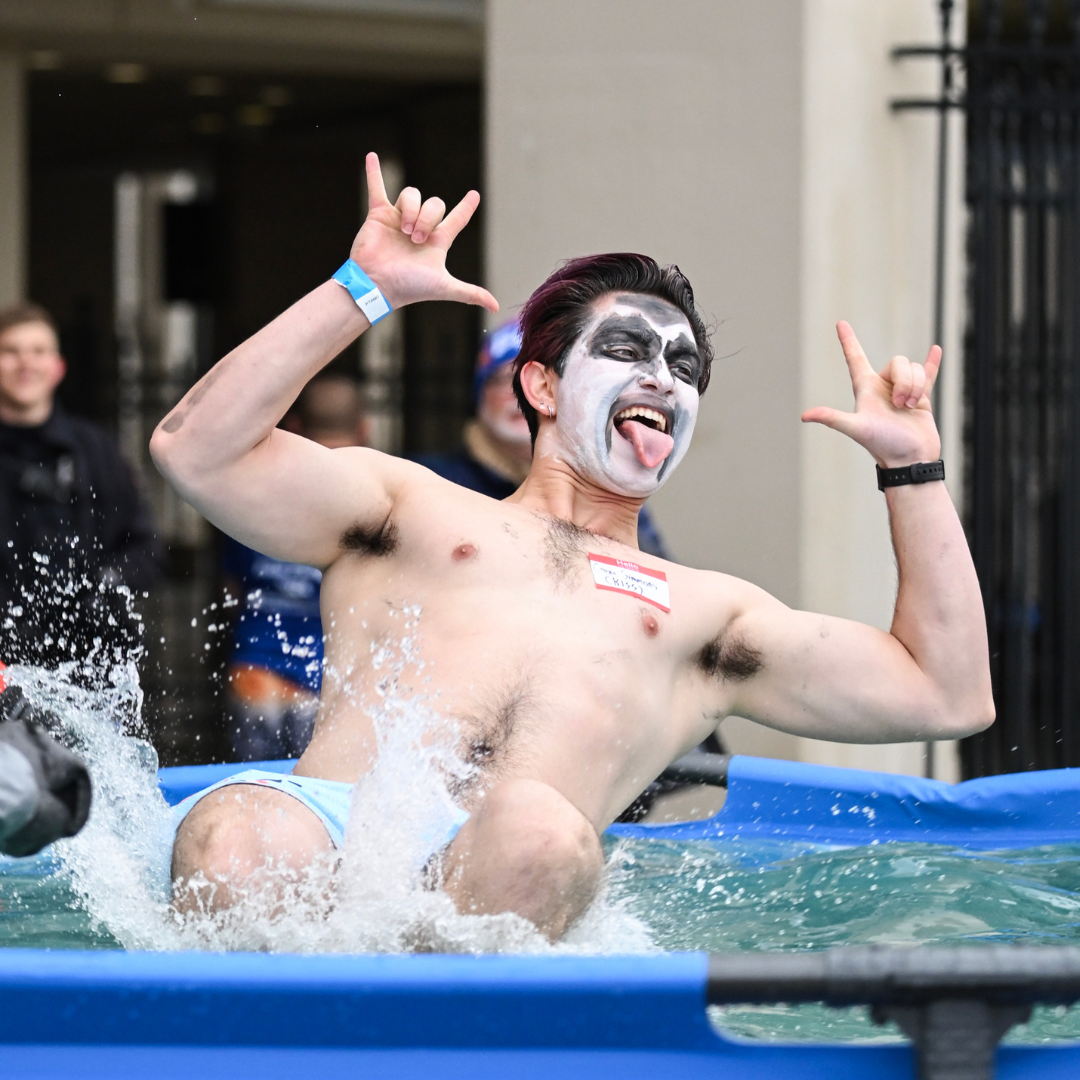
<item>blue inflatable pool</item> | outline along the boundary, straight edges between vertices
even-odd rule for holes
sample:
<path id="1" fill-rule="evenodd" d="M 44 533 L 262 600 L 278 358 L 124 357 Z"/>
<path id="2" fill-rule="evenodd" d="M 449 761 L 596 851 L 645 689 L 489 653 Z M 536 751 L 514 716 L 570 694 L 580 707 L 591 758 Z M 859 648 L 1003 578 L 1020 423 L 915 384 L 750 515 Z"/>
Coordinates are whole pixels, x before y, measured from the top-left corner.
<path id="1" fill-rule="evenodd" d="M 921 1008 L 929 1001 L 972 1029 L 992 1029 L 1032 1001 L 1067 1002 L 1080 999 L 1080 949 L 845 950 L 799 955 L 744 954 L 733 960 L 691 953 L 622 957 L 309 956 L 189 953 L 56 952 L 0 949 L 0 1074 L 4 1077 L 226 1077 L 269 1071 L 295 1076 L 461 1077 L 550 1076 L 724 1078 L 913 1078 L 913 1050 L 903 1045 L 785 1045 L 735 1042 L 717 1035 L 707 1020 L 706 1001 L 866 1001 L 881 1007 Z M 1080 828 L 1080 770 L 1005 776 L 951 786 L 911 778 L 738 757 L 730 761 L 728 798 L 719 815 L 701 823 L 613 826 L 622 835 L 663 839 L 772 837 L 818 844 L 862 845 L 893 840 L 939 842 L 982 849 L 1076 842 Z M 1056 1047 L 1004 1047 L 997 1051 L 998 1077 L 1050 1079 L 1080 1076 L 1080 1045 Z M 161 770 L 161 787 L 172 803 L 239 767 L 214 766 Z M 939 1014 L 923 1010 L 925 1025 Z"/>

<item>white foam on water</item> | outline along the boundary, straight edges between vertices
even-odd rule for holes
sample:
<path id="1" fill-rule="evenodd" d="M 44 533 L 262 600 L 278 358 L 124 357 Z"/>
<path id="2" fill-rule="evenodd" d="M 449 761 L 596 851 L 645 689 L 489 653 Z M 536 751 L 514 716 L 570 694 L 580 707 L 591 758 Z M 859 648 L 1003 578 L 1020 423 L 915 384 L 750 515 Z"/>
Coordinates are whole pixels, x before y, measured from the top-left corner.
<path id="1" fill-rule="evenodd" d="M 448 828 L 458 815 L 451 792 L 465 790 L 478 779 L 475 767 L 462 759 L 458 730 L 439 713 L 437 699 L 423 692 L 424 668 L 416 636 L 420 609 L 405 609 L 401 639 L 374 647 L 368 661 L 381 676 L 375 700 L 360 702 L 374 721 L 378 747 L 377 765 L 356 785 L 344 850 L 311 868 L 302 878 L 283 866 L 269 867 L 261 883 L 224 914 L 178 914 L 170 905 L 171 812 L 157 786 L 157 759 L 141 720 L 142 696 L 134 661 L 114 666 L 108 678 L 86 687 L 87 670 L 72 664 L 54 672 L 23 666 L 10 667 L 11 681 L 21 686 L 30 700 L 59 716 L 64 739 L 86 758 L 95 790 L 89 823 L 77 837 L 58 842 L 53 849 L 86 911 L 129 950 L 232 949 L 298 952 L 619 953 L 655 951 L 647 926 L 604 889 L 562 941 L 554 946 L 525 919 L 514 915 L 461 915 L 445 893 L 432 885 L 431 857 L 445 846 Z M 339 679 L 349 693 L 350 671 Z"/>

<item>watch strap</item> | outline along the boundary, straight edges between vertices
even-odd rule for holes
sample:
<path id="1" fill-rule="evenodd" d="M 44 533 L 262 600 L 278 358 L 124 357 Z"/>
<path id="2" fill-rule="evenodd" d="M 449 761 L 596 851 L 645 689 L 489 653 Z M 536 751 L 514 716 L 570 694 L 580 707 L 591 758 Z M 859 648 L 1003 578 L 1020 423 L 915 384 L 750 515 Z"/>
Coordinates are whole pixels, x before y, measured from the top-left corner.
<path id="1" fill-rule="evenodd" d="M 920 462 L 897 468 L 885 469 L 876 465 L 879 490 L 883 491 L 888 487 L 892 487 L 913 484 L 919 484 L 946 479 L 943 460 L 939 460 L 932 462 Z"/>

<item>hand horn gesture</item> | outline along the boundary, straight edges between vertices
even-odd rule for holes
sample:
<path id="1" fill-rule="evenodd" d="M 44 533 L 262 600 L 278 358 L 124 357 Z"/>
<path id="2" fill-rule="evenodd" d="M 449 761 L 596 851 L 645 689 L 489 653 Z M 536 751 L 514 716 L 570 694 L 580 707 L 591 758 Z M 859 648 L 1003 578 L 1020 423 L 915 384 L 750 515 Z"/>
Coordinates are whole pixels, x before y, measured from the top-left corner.
<path id="1" fill-rule="evenodd" d="M 492 294 L 481 287 L 460 281 L 448 273 L 445 266 L 446 254 L 454 240 L 471 218 L 481 199 L 476 191 L 470 191 L 448 215 L 443 200 L 433 197 L 423 201 L 417 188 L 405 187 L 394 205 L 388 201 L 378 156 L 370 152 L 366 158 L 368 197 L 368 215 L 352 246 L 351 257 L 372 279 L 394 309 L 421 301 L 442 300 L 478 305 L 494 312 L 500 307 Z"/>
<path id="2" fill-rule="evenodd" d="M 914 363 L 903 356 L 894 356 L 879 373 L 874 371 L 849 323 L 842 321 L 837 324 L 837 332 L 848 366 L 855 399 L 855 412 L 845 412 L 826 407 L 811 408 L 802 414 L 802 421 L 822 424 L 846 435 L 867 449 L 882 467 L 897 467 L 921 461 L 936 461 L 940 455 L 940 439 L 931 410 L 930 395 L 939 370 L 942 354 L 939 345 L 932 346 L 923 364 Z"/>

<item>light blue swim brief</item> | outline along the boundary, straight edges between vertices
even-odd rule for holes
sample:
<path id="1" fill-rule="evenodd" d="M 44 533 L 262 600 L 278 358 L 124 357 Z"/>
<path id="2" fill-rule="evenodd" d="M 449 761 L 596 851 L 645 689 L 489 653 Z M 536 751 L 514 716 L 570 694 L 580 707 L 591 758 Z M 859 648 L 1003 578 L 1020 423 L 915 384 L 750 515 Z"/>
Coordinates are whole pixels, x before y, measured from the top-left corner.
<path id="1" fill-rule="evenodd" d="M 185 798 L 172 809 L 173 836 L 181 822 L 200 799 L 219 788 L 239 784 L 252 784 L 257 786 L 272 787 L 298 800 L 321 820 L 336 850 L 343 847 L 354 785 L 348 783 L 268 771 L 260 769 L 249 769 L 235 774 Z M 431 838 L 430 854 L 436 854 L 450 844 L 470 815 L 455 806 L 444 830 Z"/>

